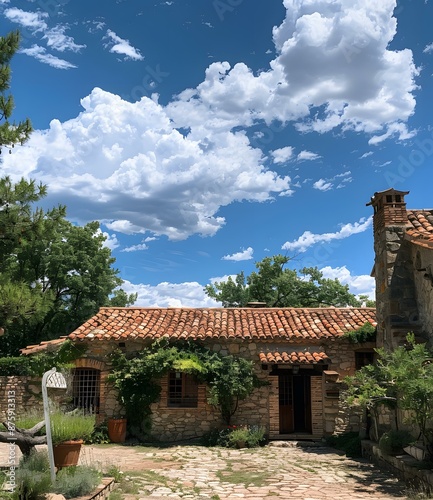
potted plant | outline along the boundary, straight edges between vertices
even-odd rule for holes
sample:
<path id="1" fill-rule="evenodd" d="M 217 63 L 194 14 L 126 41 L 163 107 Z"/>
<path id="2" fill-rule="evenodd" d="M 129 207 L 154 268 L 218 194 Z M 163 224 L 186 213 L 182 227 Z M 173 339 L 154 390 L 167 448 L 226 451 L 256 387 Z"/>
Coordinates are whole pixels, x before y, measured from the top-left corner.
<path id="1" fill-rule="evenodd" d="M 119 416 L 108 419 L 108 435 L 111 442 L 116 443 L 123 443 L 126 438 L 127 418 L 120 416 Z"/>
<path id="2" fill-rule="evenodd" d="M 86 440 L 90 438 L 95 424 L 95 416 L 76 411 L 65 413 L 57 411 L 50 416 L 51 424 L 51 433 L 55 466 L 59 469 L 63 467 L 77 465 L 82 444 Z"/>
<path id="3" fill-rule="evenodd" d="M 237 448 L 246 448 L 249 436 L 249 430 L 248 426 L 239 426 L 241 427 L 231 426 L 232 429 L 228 437 L 229 444 Z"/>

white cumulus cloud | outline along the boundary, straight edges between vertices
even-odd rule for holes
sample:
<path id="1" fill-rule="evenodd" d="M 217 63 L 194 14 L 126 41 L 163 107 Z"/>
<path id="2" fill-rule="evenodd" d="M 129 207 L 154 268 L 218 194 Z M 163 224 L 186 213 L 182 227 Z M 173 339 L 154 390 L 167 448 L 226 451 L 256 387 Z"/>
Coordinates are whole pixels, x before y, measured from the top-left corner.
<path id="1" fill-rule="evenodd" d="M 301 151 L 297 156 L 297 160 L 300 161 L 311 161 L 322 158 L 321 157 L 321 156 L 315 153 L 309 151 L 303 150 L 305 151 Z"/>
<path id="2" fill-rule="evenodd" d="M 372 217 L 366 218 L 361 218 L 359 222 L 343 224 L 338 232 L 332 233 L 315 234 L 309 231 L 305 231 L 297 240 L 290 242 L 288 241 L 283 244 L 282 249 L 300 252 L 305 252 L 310 247 L 319 243 L 326 243 L 335 240 L 345 239 L 351 236 L 365 231 L 371 226 L 372 221 Z"/>
<path id="3" fill-rule="evenodd" d="M 113 250 L 119 247 L 121 245 L 120 244 L 117 238 L 116 234 L 111 234 L 107 232 L 105 232 L 100 229 L 98 229 L 97 234 L 102 234 L 105 238 L 103 245 L 111 250 Z"/>
<path id="4" fill-rule="evenodd" d="M 123 39 L 117 35 L 114 31 L 108 29 L 106 33 L 106 38 L 110 39 L 105 45 L 111 53 L 114 53 L 125 56 L 125 59 L 139 60 L 143 60 L 144 58 L 138 49 L 133 47 L 130 43 L 129 40 Z"/>
<path id="5" fill-rule="evenodd" d="M 205 128 L 242 125 L 248 126 L 256 120 L 263 120 L 270 125 L 275 119 L 284 122 L 293 121 L 299 131 L 324 133 L 336 129 L 366 133 L 375 137 L 406 139 L 413 133 L 407 129 L 407 122 L 415 108 L 414 93 L 419 69 L 415 66 L 411 49 L 390 50 L 389 45 L 396 33 L 396 20 L 393 16 L 396 0 L 384 0 L 377 2 L 334 0 L 335 1 L 311 0 L 303 2 L 296 0 L 285 0 L 286 18 L 273 32 L 277 55 L 270 64 L 270 68 L 255 75 L 243 62 L 232 66 L 227 62 L 215 62 L 207 68 L 205 80 L 195 89 L 190 89 L 180 94 L 172 104 L 172 116 L 181 127 L 200 120 Z"/>
<path id="6" fill-rule="evenodd" d="M 284 163 L 290 159 L 293 155 L 293 148 L 289 146 L 272 151 L 271 153 L 274 163 Z"/>
<path id="7" fill-rule="evenodd" d="M 318 181 L 314 182 L 313 187 L 318 190 L 323 191 L 327 191 L 331 189 L 332 189 L 333 185 L 331 182 L 328 182 L 323 179 L 319 179 Z"/>
<path id="8" fill-rule="evenodd" d="M 193 234 L 214 235 L 226 222 L 218 213 L 220 208 L 244 200 L 261 202 L 293 194 L 291 180 L 265 167 L 266 159 L 258 145 L 249 141 L 247 128 L 263 121 L 269 124 L 293 122 L 299 131 L 324 133 L 335 129 L 367 134 L 372 145 L 396 138 L 402 140 L 413 137 L 415 132 L 407 129 L 407 122 L 414 111 L 417 70 L 410 49 L 390 50 L 390 43 L 396 34 L 395 0 L 368 1 L 364 0 L 285 0 L 286 18 L 273 31 L 276 56 L 267 70 L 256 73 L 244 63 L 215 62 L 206 69 L 204 80 L 194 88 L 186 89 L 166 105 L 159 105 L 156 95 L 133 103 L 97 88 L 82 100 L 83 112 L 68 121 L 53 120 L 47 130 L 34 132 L 29 142 L 3 159 L 2 170 L 16 178 L 25 175 L 47 183 L 50 187 L 50 196 L 63 199 L 80 223 L 93 218 L 106 222 L 108 230 L 130 234 L 150 232 L 152 236 L 164 235 L 172 239 L 183 239 Z M 137 61 L 144 58 L 138 50 L 111 30 L 107 30 L 105 40 L 109 51 Z M 57 68 L 67 69 L 75 66 L 48 53 L 44 48 L 36 45 L 23 52 Z M 9 17 L 34 29 L 45 29 L 46 17 L 11 9 Z M 290 158 L 291 149 L 281 148 L 273 152 L 274 161 L 278 163 Z M 332 179 L 320 179 L 313 184 L 316 189 L 324 191 L 335 187 Z M 318 154 L 305 150 L 296 155 L 298 160 L 315 160 Z M 58 46 L 69 43 L 73 51 L 73 41 L 63 38 Z M 338 189 L 350 181 L 339 180 Z"/>
<path id="9" fill-rule="evenodd" d="M 342 284 L 349 285 L 349 291 L 356 295 L 367 295 L 370 299 L 375 300 L 375 279 L 368 275 L 361 275 L 355 276 L 344 266 L 335 268 L 331 268 L 329 265 L 319 270 L 323 273 L 323 277 L 329 279 L 338 279 Z"/>
<path id="10" fill-rule="evenodd" d="M 163 282 L 153 286 L 144 284 L 134 284 L 125 280 L 121 287 L 127 294 L 138 293 L 138 299 L 134 305 L 141 307 L 189 307 L 194 308 L 203 307 L 222 307 L 220 303 L 209 297 L 205 294 L 203 285 L 196 282 L 173 283 Z"/>
<path id="11" fill-rule="evenodd" d="M 34 132 L 26 144 L 4 159 L 3 170 L 15 178 L 24 175 L 41 180 L 50 186 L 49 196 L 63 199 L 79 222 L 98 219 L 111 231 L 129 234 L 151 232 L 154 236 L 163 234 L 174 240 L 184 239 L 193 234 L 213 235 L 224 225 L 225 219 L 216 215 L 220 208 L 236 201 L 269 201 L 276 195 L 290 191 L 290 178 L 280 176 L 264 167 L 262 150 L 252 148 L 244 133 L 225 130 L 203 135 L 201 128 L 185 137 L 175 128 L 165 107 L 146 97 L 134 103 L 124 101 L 120 97 L 97 88 L 81 102 L 84 109 L 77 117 L 63 123 L 53 119 L 48 130 Z"/>
<path id="12" fill-rule="evenodd" d="M 248 247 L 248 248 L 239 252 L 230 255 L 226 255 L 222 257 L 222 260 L 236 261 L 240 261 L 249 260 L 253 258 L 253 249 L 252 247 Z"/>
<path id="13" fill-rule="evenodd" d="M 44 12 L 30 12 L 14 7 L 5 10 L 3 14 L 10 21 L 16 23 L 25 28 L 33 32 L 43 31 L 43 30 L 47 29 L 47 24 L 45 20 L 48 16 L 48 13 Z"/>

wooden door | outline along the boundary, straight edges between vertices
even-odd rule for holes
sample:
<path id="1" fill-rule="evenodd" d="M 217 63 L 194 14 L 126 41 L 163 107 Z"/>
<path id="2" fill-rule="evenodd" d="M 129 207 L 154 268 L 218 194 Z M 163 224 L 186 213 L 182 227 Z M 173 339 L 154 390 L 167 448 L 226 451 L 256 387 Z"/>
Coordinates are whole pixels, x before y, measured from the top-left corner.
<path id="1" fill-rule="evenodd" d="M 298 433 L 312 433 L 311 404 L 311 376 L 300 375 L 293 377 L 293 384 L 294 417 L 294 431 Z"/>
<path id="2" fill-rule="evenodd" d="M 293 395 L 293 377 L 288 374 L 279 374 L 279 424 L 280 434 L 285 434 L 292 433 L 294 429 Z"/>

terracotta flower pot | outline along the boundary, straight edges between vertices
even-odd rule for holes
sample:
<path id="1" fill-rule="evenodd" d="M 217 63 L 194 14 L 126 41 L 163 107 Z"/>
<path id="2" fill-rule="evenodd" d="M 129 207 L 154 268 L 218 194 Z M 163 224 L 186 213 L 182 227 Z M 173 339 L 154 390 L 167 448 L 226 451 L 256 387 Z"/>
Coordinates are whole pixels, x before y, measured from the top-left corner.
<path id="1" fill-rule="evenodd" d="M 125 418 L 118 419 L 108 419 L 108 433 L 110 440 L 114 443 L 123 443 L 126 437 L 126 433 L 127 419 Z"/>
<path id="2" fill-rule="evenodd" d="M 81 447 L 83 443 L 83 440 L 79 440 L 75 441 L 66 441 L 53 446 L 53 450 L 54 460 L 55 466 L 60 469 L 64 467 L 71 466 L 76 466 L 78 463 Z"/>

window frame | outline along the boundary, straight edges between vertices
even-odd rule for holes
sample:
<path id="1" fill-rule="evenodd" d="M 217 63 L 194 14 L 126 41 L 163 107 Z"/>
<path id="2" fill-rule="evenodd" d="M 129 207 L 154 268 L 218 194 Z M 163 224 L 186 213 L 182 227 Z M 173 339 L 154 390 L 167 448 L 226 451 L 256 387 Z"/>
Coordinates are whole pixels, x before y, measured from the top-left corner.
<path id="1" fill-rule="evenodd" d="M 74 407 L 82 410 L 87 413 L 95 414 L 99 414 L 100 410 L 101 380 L 101 370 L 93 368 L 81 367 L 77 367 L 73 369 L 72 390 L 72 399 Z"/>
<path id="2" fill-rule="evenodd" d="M 355 370 L 360 370 L 362 367 L 373 364 L 375 359 L 375 354 L 374 350 L 362 350 L 360 351 L 355 351 Z"/>
<path id="3" fill-rule="evenodd" d="M 167 386 L 167 408 L 198 408 L 198 382 L 195 376 L 184 372 L 176 371 L 171 371 L 168 373 Z"/>

